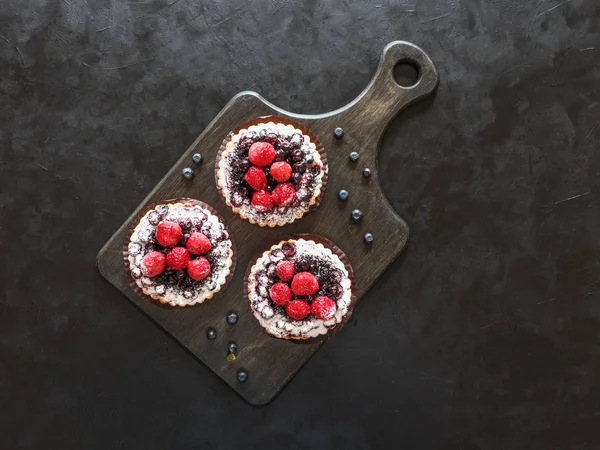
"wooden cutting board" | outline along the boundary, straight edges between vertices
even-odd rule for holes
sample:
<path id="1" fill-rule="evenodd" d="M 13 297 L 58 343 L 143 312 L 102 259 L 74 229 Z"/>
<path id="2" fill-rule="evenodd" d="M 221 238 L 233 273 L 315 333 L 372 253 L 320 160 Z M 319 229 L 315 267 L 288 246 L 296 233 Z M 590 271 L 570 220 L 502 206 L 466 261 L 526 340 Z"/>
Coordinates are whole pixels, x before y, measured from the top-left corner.
<path id="1" fill-rule="evenodd" d="M 299 115 L 280 109 L 253 92 L 241 92 L 230 101 L 99 252 L 97 263 L 101 274 L 169 334 L 212 370 L 250 403 L 256 405 L 268 403 L 322 344 L 298 344 L 268 337 L 253 316 L 243 290 L 245 272 L 254 255 L 291 234 L 302 233 L 318 234 L 330 240 L 344 251 L 353 267 L 359 300 L 405 247 L 409 233 L 407 225 L 390 207 L 379 186 L 377 161 L 379 141 L 388 124 L 402 109 L 434 92 L 438 84 L 438 75 L 432 60 L 418 46 L 397 40 L 386 46 L 376 73 L 369 85 L 354 101 L 336 111 L 315 115 Z M 230 131 L 240 124 L 256 117 L 270 115 L 289 117 L 308 128 L 318 137 L 326 150 L 329 164 L 329 179 L 320 206 L 300 220 L 290 225 L 272 229 L 252 225 L 232 213 L 216 188 L 214 174 L 215 160 L 220 144 Z M 130 280 L 124 269 L 122 252 L 124 240 L 133 220 L 146 205 L 152 202 L 181 197 L 195 198 L 212 206 L 224 220 L 236 244 L 236 267 L 227 285 L 207 304 L 181 309 L 171 309 L 140 297 L 130 288 Z M 418 80 L 412 87 L 401 87 L 394 79 L 394 69 L 398 63 L 408 63 L 418 69 Z M 238 344 L 237 360 L 227 362 L 227 347 L 230 340 Z M 349 218 L 352 209 L 362 209 L 363 217 L 358 225 Z M 192 167 L 196 173 L 192 180 L 185 180 L 180 173 L 184 167 Z M 226 323 L 226 314 L 236 311 L 240 319 L 236 325 Z M 237 380 L 237 372 L 241 367 L 249 373 L 248 381 L 241 383 Z M 346 202 L 341 202 L 336 195 L 340 189 L 347 189 L 351 194 Z M 363 234 L 371 232 L 376 240 L 370 247 L 363 243 Z M 193 153 L 202 153 L 205 162 L 197 167 L 192 161 Z M 208 340 L 205 333 L 210 326 L 217 330 L 217 339 Z M 332 133 L 337 126 L 344 130 L 343 139 L 336 139 Z M 361 155 L 357 162 L 350 162 L 349 155 L 354 150 Z M 371 178 L 363 178 L 363 168 L 371 168 Z"/>

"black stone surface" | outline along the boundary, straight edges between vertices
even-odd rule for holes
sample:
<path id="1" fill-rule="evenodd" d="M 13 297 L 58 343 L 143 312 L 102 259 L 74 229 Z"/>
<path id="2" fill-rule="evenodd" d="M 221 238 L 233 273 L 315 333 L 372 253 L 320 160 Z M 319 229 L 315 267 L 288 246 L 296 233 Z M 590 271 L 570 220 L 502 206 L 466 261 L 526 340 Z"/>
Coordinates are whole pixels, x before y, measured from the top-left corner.
<path id="1" fill-rule="evenodd" d="M 7 0 L 0 11 L 0 441 L 5 449 L 283 449 L 599 449 L 600 362 L 599 241 L 600 219 L 600 4 L 597 0 L 398 1 L 352 2 L 230 1 L 149 0 L 145 2 Z M 370 81 L 384 45 L 399 38 L 421 45 L 438 65 L 441 83 L 436 97 L 416 106 L 393 121 L 381 144 L 380 179 L 392 205 L 412 227 L 408 248 L 358 306 L 351 322 L 306 365 L 273 403 L 261 409 L 246 405 L 234 392 L 172 341 L 99 276 L 93 263 L 100 247 L 232 96 L 243 89 L 253 89 L 284 109 L 306 113 L 328 112 L 352 100 Z"/>

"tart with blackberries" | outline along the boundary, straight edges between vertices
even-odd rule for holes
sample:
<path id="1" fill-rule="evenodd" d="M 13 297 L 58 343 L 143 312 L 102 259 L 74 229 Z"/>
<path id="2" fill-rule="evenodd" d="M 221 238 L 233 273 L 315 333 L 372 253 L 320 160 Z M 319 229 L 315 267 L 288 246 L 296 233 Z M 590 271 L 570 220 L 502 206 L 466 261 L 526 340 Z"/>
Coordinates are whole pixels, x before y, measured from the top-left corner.
<path id="1" fill-rule="evenodd" d="M 325 153 L 315 136 L 298 124 L 287 119 L 275 117 L 268 117 L 253 120 L 243 125 L 229 135 L 222 144 L 216 168 L 216 179 L 217 185 L 226 202 L 236 214 L 254 224 L 272 227 L 285 225 L 303 217 L 310 209 L 318 204 L 327 179 L 327 167 Z"/>
<path id="2" fill-rule="evenodd" d="M 233 245 L 225 225 L 209 206 L 199 201 L 187 199 L 155 203 L 149 207 L 133 227 L 130 235 L 127 240 L 124 254 L 126 265 L 137 289 L 142 293 L 162 303 L 174 306 L 188 306 L 202 303 L 210 298 L 222 288 L 230 272 L 233 262 Z"/>
<path id="3" fill-rule="evenodd" d="M 355 299 L 353 292 L 352 270 L 344 254 L 336 247 L 325 239 L 315 237 L 311 239 L 292 239 L 279 242 L 261 255 L 249 270 L 247 282 L 247 293 L 254 316 L 269 335 L 278 338 L 308 342 L 317 341 L 339 329 L 351 315 Z"/>

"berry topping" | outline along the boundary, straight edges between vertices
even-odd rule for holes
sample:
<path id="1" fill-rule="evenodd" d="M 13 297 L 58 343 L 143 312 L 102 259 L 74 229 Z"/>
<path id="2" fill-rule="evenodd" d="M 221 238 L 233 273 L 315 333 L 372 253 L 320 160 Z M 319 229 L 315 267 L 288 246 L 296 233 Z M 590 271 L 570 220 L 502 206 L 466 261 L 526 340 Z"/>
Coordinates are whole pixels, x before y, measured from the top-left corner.
<path id="1" fill-rule="evenodd" d="M 198 232 L 193 232 L 189 237 L 186 243 L 186 247 L 188 251 L 192 254 L 202 255 L 207 253 L 211 248 L 211 243 L 207 236 L 203 234 Z"/>
<path id="2" fill-rule="evenodd" d="M 319 285 L 317 280 L 315 276 L 308 272 L 301 272 L 296 274 L 293 278 L 291 285 L 292 291 L 297 295 L 304 296 L 313 295 L 319 289 Z"/>
<path id="3" fill-rule="evenodd" d="M 255 190 L 259 191 L 264 189 L 267 185 L 267 179 L 264 172 L 261 168 L 255 166 L 251 166 L 248 170 L 244 178 L 245 181 Z"/>
<path id="4" fill-rule="evenodd" d="M 148 253 L 143 257 L 141 265 L 141 270 L 143 275 L 147 277 L 153 277 L 163 272 L 165 265 L 165 258 L 164 254 L 156 251 L 153 251 Z"/>
<path id="5" fill-rule="evenodd" d="M 256 192 L 253 194 L 251 202 L 255 209 L 260 212 L 264 212 L 268 211 L 272 209 L 274 205 L 272 197 L 270 193 L 266 191 L 262 190 Z"/>
<path id="6" fill-rule="evenodd" d="M 336 306 L 334 301 L 328 297 L 324 296 L 321 296 L 314 299 L 312 303 L 311 310 L 312 314 L 317 318 L 323 320 L 327 320 L 332 318 L 335 314 Z"/>
<path id="7" fill-rule="evenodd" d="M 281 247 L 283 252 L 285 256 L 290 257 L 294 256 L 296 253 L 296 249 L 295 245 L 289 242 L 284 242 Z"/>
<path id="8" fill-rule="evenodd" d="M 276 267 L 276 271 L 279 278 L 283 281 L 287 281 L 291 280 L 294 275 L 295 271 L 294 264 L 290 261 L 280 261 Z"/>
<path id="9" fill-rule="evenodd" d="M 299 320 L 303 319 L 311 312 L 311 308 L 307 302 L 303 300 L 293 300 L 287 305 L 286 310 L 287 314 L 294 319 Z"/>
<path id="10" fill-rule="evenodd" d="M 272 144 L 265 142 L 256 142 L 251 145 L 249 151 L 248 158 L 252 164 L 262 167 L 268 165 L 272 162 L 275 157 L 276 153 L 274 148 Z"/>
<path id="11" fill-rule="evenodd" d="M 289 206 L 294 200 L 296 196 L 296 191 L 291 183 L 284 183 L 278 185 L 273 191 L 271 195 L 273 202 L 279 206 L 284 207 Z"/>
<path id="12" fill-rule="evenodd" d="M 200 257 L 193 260 L 188 263 L 187 268 L 188 275 L 195 280 L 201 280 L 205 278 L 209 275 L 211 267 L 209 261 L 204 257 Z"/>
<path id="13" fill-rule="evenodd" d="M 182 230 L 179 224 L 171 221 L 164 221 L 159 224 L 156 231 L 156 241 L 163 246 L 172 246 L 176 245 L 180 238 L 182 234 Z"/>
<path id="14" fill-rule="evenodd" d="M 292 293 L 290 289 L 286 284 L 282 283 L 276 283 L 271 287 L 269 292 L 270 296 L 274 303 L 280 306 L 284 306 L 289 303 L 292 297 Z"/>
<path id="15" fill-rule="evenodd" d="M 284 182 L 290 179 L 292 173 L 292 169 L 290 165 L 284 161 L 276 162 L 271 165 L 270 169 L 270 173 L 273 179 L 279 182 Z"/>
<path id="16" fill-rule="evenodd" d="M 166 259 L 166 263 L 171 269 L 178 270 L 186 268 L 190 259 L 189 253 L 187 249 L 183 247 L 175 247 L 167 254 Z"/>

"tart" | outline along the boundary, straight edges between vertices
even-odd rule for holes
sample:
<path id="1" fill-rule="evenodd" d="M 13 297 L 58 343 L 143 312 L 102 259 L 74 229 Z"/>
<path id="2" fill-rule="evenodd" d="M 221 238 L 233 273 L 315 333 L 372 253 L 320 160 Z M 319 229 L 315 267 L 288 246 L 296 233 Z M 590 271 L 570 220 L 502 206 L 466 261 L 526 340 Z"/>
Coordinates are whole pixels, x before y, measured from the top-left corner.
<path id="1" fill-rule="evenodd" d="M 249 270 L 247 282 L 247 293 L 254 316 L 269 335 L 278 338 L 300 341 L 317 340 L 331 334 L 342 326 L 351 314 L 355 298 L 353 292 L 352 271 L 344 254 L 334 245 L 323 239 L 313 240 L 301 238 L 281 241 L 262 254 Z"/>
<path id="2" fill-rule="evenodd" d="M 327 168 L 324 151 L 315 136 L 288 119 L 271 117 L 272 118 L 255 119 L 229 135 L 222 144 L 216 168 L 216 179 L 217 185 L 227 204 L 236 214 L 254 224 L 271 227 L 285 225 L 303 217 L 313 206 L 317 205 L 325 185 L 327 174 Z"/>
<path id="3" fill-rule="evenodd" d="M 177 306 L 186 306 L 203 303 L 220 290 L 225 283 L 233 263 L 233 245 L 226 227 L 212 209 L 206 204 L 194 200 L 182 199 L 153 204 L 134 225 L 126 243 L 125 260 L 127 268 L 137 288 L 142 293 L 161 303 Z"/>

